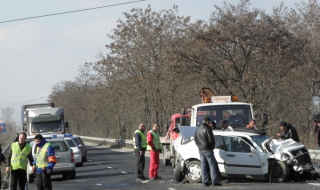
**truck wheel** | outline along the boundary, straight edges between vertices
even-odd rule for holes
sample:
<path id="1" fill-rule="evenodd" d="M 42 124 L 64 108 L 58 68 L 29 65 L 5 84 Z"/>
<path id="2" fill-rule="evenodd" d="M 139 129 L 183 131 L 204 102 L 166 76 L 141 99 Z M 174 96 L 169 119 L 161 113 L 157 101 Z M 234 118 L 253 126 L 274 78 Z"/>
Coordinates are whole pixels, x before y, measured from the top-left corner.
<path id="1" fill-rule="evenodd" d="M 165 148 L 162 149 L 163 159 L 163 165 L 165 166 L 169 166 L 170 164 L 170 159 L 167 159 L 167 153 L 165 152 Z"/>
<path id="2" fill-rule="evenodd" d="M 189 162 L 186 166 L 186 169 L 185 176 L 189 182 L 193 183 L 197 183 L 201 182 L 202 178 L 201 177 L 201 166 L 199 161 L 193 161 Z"/>
<path id="3" fill-rule="evenodd" d="M 289 168 L 284 162 L 280 161 L 274 161 L 272 168 L 271 174 L 272 180 L 272 182 L 283 182 L 287 181 L 289 174 Z"/>
<path id="4" fill-rule="evenodd" d="M 180 182 L 184 179 L 184 175 L 181 170 L 181 166 L 180 161 L 179 162 L 174 169 L 174 178 L 176 182 Z"/>

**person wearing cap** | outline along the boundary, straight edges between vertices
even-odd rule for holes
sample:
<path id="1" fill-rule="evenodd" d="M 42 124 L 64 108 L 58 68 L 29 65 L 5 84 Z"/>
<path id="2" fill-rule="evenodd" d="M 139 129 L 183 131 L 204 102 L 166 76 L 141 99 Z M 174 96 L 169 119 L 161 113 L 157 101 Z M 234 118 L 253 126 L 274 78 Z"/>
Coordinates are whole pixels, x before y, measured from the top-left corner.
<path id="1" fill-rule="evenodd" d="M 215 141 L 213 132 L 208 123 L 212 120 L 208 117 L 204 117 L 202 121 L 202 125 L 196 129 L 194 137 L 195 144 L 196 144 L 199 150 L 200 158 L 201 169 L 201 173 L 202 181 L 203 185 L 208 186 L 210 185 L 209 176 L 209 174 L 211 177 L 213 187 L 214 186 L 221 186 L 221 184 L 219 181 L 219 175 L 217 172 L 217 162 L 214 156 L 214 154 L 213 150 L 215 147 Z M 210 175 L 207 171 L 208 166 L 209 164 L 210 171 Z"/>
<path id="2" fill-rule="evenodd" d="M 314 120 L 314 126 L 315 138 L 315 142 L 317 146 L 317 147 L 320 151 L 320 121 L 318 120 Z"/>
<path id="3" fill-rule="evenodd" d="M 26 143 L 27 134 L 23 132 L 21 132 L 18 136 L 18 142 L 15 142 L 11 144 L 11 148 L 9 149 L 8 158 L 6 166 L 6 171 L 7 173 L 11 172 L 11 176 L 10 187 L 11 190 L 16 190 L 19 181 L 19 185 L 20 189 L 25 189 L 25 186 L 27 182 L 27 175 L 26 171 L 27 171 L 28 162 L 29 160 L 31 166 L 33 165 L 32 162 L 33 164 L 32 148 L 29 144 Z"/>
<path id="4" fill-rule="evenodd" d="M 222 131 L 224 131 L 228 128 L 228 124 L 226 120 L 221 120 L 220 123 L 220 127 Z"/>
<path id="5" fill-rule="evenodd" d="M 215 121 L 211 120 L 209 123 L 209 125 L 213 130 L 216 129 L 217 129 Z"/>
<path id="6" fill-rule="evenodd" d="M 284 133 L 282 136 L 280 133 L 277 133 L 276 136 L 277 136 L 279 140 L 280 139 L 286 140 L 291 138 L 293 140 L 297 142 L 301 142 L 299 140 L 298 134 L 296 130 L 291 124 L 287 124 L 287 123 L 283 121 L 279 123 L 281 124 L 279 125 L 281 130 L 285 132 Z"/>

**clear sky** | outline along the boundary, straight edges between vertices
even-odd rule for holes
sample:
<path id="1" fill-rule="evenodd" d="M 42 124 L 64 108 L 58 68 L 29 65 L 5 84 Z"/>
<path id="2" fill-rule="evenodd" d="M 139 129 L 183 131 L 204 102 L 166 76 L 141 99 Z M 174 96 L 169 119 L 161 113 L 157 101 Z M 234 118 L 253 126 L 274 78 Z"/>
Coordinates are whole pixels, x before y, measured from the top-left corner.
<path id="1" fill-rule="evenodd" d="M 94 62 L 98 61 L 97 56 L 99 52 L 105 52 L 105 44 L 110 42 L 107 36 L 116 25 L 116 21 L 120 19 L 124 20 L 123 12 L 129 12 L 133 8 L 146 8 L 149 4 L 153 10 L 171 9 L 174 5 L 178 5 L 180 15 L 189 16 L 194 20 L 199 19 L 208 20 L 213 10 L 214 5 L 223 6 L 223 0 L 147 0 L 145 1 L 93 10 L 74 13 L 13 22 L 0 23 L 0 71 L 1 75 L 0 86 L 2 90 L 0 94 L 0 103 L 10 101 L 21 101 L 25 99 L 51 93 L 52 86 L 62 81 L 69 80 L 73 80 L 78 74 L 79 66 L 87 62 Z M 48 1 L 40 0 L 0 0 L 0 22 L 23 18 L 50 14 L 111 5 L 136 1 L 134 0 L 52 0 Z M 271 13 L 272 8 L 279 5 L 281 1 L 273 0 L 251 0 L 252 7 L 260 8 Z M 295 2 L 300 2 L 300 0 L 282 0 L 286 6 L 293 6 Z M 239 0 L 227 0 L 226 2 L 233 4 L 237 4 Z"/>

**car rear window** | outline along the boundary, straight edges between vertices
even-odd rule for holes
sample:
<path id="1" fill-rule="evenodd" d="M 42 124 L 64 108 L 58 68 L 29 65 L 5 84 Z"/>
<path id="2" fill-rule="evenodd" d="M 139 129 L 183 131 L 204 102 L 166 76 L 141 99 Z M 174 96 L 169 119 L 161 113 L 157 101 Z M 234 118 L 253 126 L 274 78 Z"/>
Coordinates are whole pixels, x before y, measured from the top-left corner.
<path id="1" fill-rule="evenodd" d="M 52 147 L 53 147 L 55 152 L 60 152 L 67 151 L 69 150 L 68 146 L 65 141 L 51 141 L 50 143 Z"/>
<path id="2" fill-rule="evenodd" d="M 78 138 L 73 138 L 73 139 L 77 144 L 77 145 L 81 144 L 81 143 Z"/>
<path id="3" fill-rule="evenodd" d="M 71 139 L 67 139 L 66 141 L 70 147 L 77 147 L 77 144 Z"/>

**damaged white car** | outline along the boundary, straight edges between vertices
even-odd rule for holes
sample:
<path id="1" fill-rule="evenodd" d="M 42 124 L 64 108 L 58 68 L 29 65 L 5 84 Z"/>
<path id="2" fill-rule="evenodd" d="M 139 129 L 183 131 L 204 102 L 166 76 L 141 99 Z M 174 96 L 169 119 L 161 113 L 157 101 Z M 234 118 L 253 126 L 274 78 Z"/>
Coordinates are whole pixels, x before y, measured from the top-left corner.
<path id="1" fill-rule="evenodd" d="M 252 130 L 247 130 L 246 132 L 232 131 L 221 131 L 213 130 L 215 138 L 215 145 L 214 154 L 217 161 L 220 174 L 222 178 L 229 178 L 238 179 L 243 178 L 248 179 L 269 180 L 272 182 L 283 182 L 303 174 L 310 176 L 308 177 L 316 176 L 318 169 L 312 164 L 310 156 L 305 146 L 290 139 L 284 141 L 270 138 L 264 132 Z M 194 183 L 201 182 L 201 172 L 199 151 L 193 139 L 197 127 L 184 126 L 179 127 L 180 135 L 173 143 L 176 153 L 174 168 L 175 181 L 181 181 L 184 177 L 189 181 Z"/>

